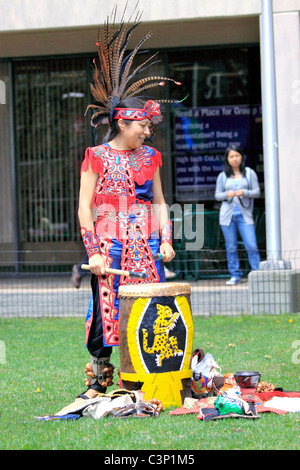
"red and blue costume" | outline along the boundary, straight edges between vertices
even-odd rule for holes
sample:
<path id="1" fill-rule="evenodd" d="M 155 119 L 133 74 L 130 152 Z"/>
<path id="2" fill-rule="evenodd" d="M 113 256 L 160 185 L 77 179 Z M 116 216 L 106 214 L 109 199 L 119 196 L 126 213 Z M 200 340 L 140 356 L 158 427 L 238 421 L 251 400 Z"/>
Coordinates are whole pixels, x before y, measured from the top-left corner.
<path id="1" fill-rule="evenodd" d="M 158 221 L 154 213 L 152 203 L 153 195 L 152 191 L 153 177 L 157 169 L 161 164 L 161 154 L 153 148 L 147 146 L 131 151 L 121 151 L 112 149 L 107 143 L 94 147 L 89 147 L 86 151 L 84 160 L 81 168 L 81 172 L 87 171 L 89 167 L 99 176 L 96 186 L 94 198 L 94 205 L 97 211 L 97 219 L 93 236 L 98 240 L 90 240 L 83 231 L 82 235 L 87 249 L 91 256 L 100 249 L 100 253 L 106 257 L 106 267 L 131 271 L 146 273 L 146 279 L 142 280 L 111 274 L 107 274 L 99 276 L 92 275 L 92 296 L 86 320 L 86 335 L 87 347 L 91 355 L 99 357 L 104 352 L 110 354 L 109 348 L 119 344 L 119 329 L 118 320 L 119 308 L 118 289 L 119 285 L 128 284 L 161 282 L 165 281 L 164 269 L 161 261 L 154 261 L 152 253 L 159 253 L 160 240 Z"/>

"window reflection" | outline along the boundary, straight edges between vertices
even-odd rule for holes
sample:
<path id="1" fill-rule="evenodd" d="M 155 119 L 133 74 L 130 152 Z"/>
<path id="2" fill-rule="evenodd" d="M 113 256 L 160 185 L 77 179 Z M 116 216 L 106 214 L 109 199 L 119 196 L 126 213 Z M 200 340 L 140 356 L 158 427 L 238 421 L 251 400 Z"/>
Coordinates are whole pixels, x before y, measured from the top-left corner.
<path id="1" fill-rule="evenodd" d="M 247 165 L 254 167 L 263 183 L 262 162 L 260 75 L 260 66 L 259 49 L 255 47 L 236 48 L 187 51 L 183 54 L 169 53 L 169 68 L 171 76 L 182 82 L 182 88 L 172 90 L 171 97 L 180 100 L 186 95 L 185 100 L 172 106 L 172 160 L 174 171 L 174 184 L 173 189 L 176 201 L 200 203 L 205 202 L 207 208 L 215 206 L 214 193 L 216 179 L 223 167 L 224 152 L 229 143 L 241 146 L 247 155 Z"/>

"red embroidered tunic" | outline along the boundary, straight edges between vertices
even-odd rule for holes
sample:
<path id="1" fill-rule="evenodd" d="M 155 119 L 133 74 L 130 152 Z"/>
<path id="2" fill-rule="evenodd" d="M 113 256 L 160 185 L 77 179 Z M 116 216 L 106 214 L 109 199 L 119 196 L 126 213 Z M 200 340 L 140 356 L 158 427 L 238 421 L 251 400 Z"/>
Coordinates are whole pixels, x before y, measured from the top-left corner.
<path id="1" fill-rule="evenodd" d="M 96 187 L 94 201 L 94 205 L 97 209 L 97 215 L 96 232 L 99 237 L 108 238 L 116 238 L 121 241 L 125 239 L 128 227 L 133 216 L 140 225 L 147 239 L 153 231 L 158 229 L 158 223 L 153 213 L 151 205 L 152 193 L 152 181 L 154 174 L 161 162 L 161 154 L 153 148 L 145 146 L 133 151 L 123 151 L 115 150 L 106 144 L 95 147 L 87 148 L 81 171 L 86 171 L 90 164 L 93 171 L 99 174 L 99 178 Z"/>

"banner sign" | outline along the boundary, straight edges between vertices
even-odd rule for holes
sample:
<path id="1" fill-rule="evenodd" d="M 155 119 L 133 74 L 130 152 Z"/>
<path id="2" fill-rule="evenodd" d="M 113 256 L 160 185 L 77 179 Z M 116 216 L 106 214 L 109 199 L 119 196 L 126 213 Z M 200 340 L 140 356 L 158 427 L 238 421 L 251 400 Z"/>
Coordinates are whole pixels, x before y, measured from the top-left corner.
<path id="1" fill-rule="evenodd" d="M 194 201 L 214 199 L 216 178 L 223 168 L 224 154 L 227 147 L 233 144 L 242 148 L 247 156 L 248 151 L 254 148 L 256 156 L 261 152 L 262 147 L 261 136 L 261 106 L 255 106 L 251 108 L 247 105 L 226 106 L 174 109 L 174 142 L 176 177 L 176 197 L 178 201 Z M 247 165 L 252 167 L 257 172 L 256 162 L 247 158 Z"/>

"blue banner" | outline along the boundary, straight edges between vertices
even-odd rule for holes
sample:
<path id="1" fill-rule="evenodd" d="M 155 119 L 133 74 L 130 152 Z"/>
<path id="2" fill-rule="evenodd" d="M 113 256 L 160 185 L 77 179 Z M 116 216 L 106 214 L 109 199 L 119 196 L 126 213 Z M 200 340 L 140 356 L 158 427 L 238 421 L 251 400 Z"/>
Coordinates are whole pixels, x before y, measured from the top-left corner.
<path id="1" fill-rule="evenodd" d="M 174 142 L 176 177 L 176 197 L 178 201 L 189 201 L 210 200 L 214 199 L 214 192 L 217 175 L 223 170 L 224 153 L 229 144 L 241 147 L 247 155 L 251 149 L 255 149 L 256 159 L 253 155 L 247 159 L 247 165 L 252 167 L 257 171 L 255 167 L 259 162 L 259 155 L 262 151 L 261 126 L 261 106 L 255 106 L 251 108 L 247 105 L 192 108 L 178 108 L 174 110 Z"/>

